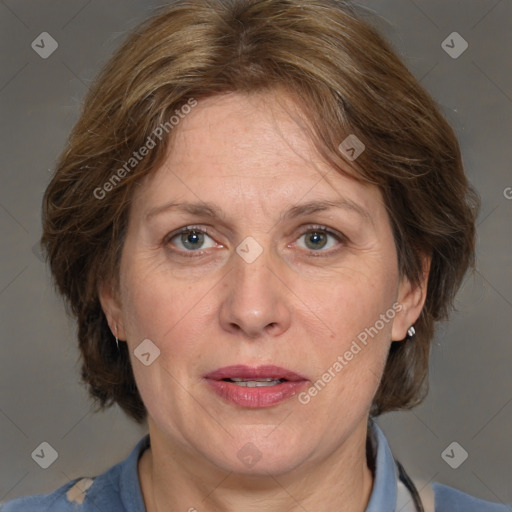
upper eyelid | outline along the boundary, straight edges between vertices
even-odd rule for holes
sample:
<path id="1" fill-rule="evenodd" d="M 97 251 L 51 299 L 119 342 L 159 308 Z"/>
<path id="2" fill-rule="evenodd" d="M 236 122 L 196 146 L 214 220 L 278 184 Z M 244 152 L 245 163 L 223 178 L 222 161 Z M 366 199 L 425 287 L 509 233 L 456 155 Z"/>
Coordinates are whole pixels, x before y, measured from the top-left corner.
<path id="1" fill-rule="evenodd" d="M 308 225 L 306 226 L 305 226 L 301 233 L 301 236 L 306 233 L 312 231 L 318 230 L 319 231 L 323 231 L 341 239 L 346 239 L 345 235 L 337 230 L 321 225 Z"/>
<path id="2" fill-rule="evenodd" d="M 192 225 L 188 225 L 180 228 L 166 235 L 169 239 L 184 232 L 193 231 L 197 231 L 212 236 L 210 231 L 209 231 L 208 227 Z M 301 235 L 307 232 L 316 230 L 320 231 L 324 231 L 330 234 L 336 235 L 342 237 L 343 234 L 334 229 L 327 226 L 322 225 L 318 224 L 311 224 L 309 225 L 301 226 Z"/>
<path id="3" fill-rule="evenodd" d="M 208 236 L 213 239 L 214 239 L 212 235 L 208 230 L 203 227 L 194 226 L 192 225 L 188 225 L 173 231 L 164 236 L 163 243 L 168 244 L 174 238 L 184 233 L 191 231 L 195 231 L 200 232 Z"/>

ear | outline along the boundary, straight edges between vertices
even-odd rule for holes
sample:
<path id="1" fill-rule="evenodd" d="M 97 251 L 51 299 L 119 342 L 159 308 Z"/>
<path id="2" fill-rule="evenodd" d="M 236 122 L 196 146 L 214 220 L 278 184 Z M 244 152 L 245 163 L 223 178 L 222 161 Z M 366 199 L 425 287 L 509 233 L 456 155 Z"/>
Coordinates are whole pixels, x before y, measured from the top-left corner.
<path id="1" fill-rule="evenodd" d="M 408 329 L 415 323 L 420 315 L 424 305 L 427 293 L 427 286 L 431 261 L 431 257 L 423 256 L 422 259 L 423 272 L 419 283 L 415 285 L 410 282 L 408 278 L 402 277 L 399 286 L 397 301 L 402 307 L 400 311 L 396 316 L 393 323 L 392 332 L 392 341 L 400 341 L 406 338 Z"/>
<path id="2" fill-rule="evenodd" d="M 122 307 L 118 292 L 111 283 L 104 282 L 99 285 L 98 290 L 98 294 L 102 309 L 107 319 L 110 328 L 114 336 L 117 336 L 119 340 L 125 340 L 126 338 L 122 317 Z M 117 334 L 116 331 L 116 326 L 117 328 Z"/>

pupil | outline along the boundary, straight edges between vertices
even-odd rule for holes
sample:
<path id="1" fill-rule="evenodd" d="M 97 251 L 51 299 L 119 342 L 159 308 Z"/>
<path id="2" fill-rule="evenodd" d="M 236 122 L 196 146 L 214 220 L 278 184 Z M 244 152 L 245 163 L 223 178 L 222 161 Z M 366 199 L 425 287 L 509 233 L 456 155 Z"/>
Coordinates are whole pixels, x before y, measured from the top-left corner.
<path id="1" fill-rule="evenodd" d="M 194 250 L 200 248 L 203 243 L 204 239 L 204 234 L 192 231 L 182 234 L 181 239 L 184 246 L 190 249 Z"/>
<path id="2" fill-rule="evenodd" d="M 317 249 L 322 248 L 325 246 L 326 242 L 326 235 L 323 233 L 316 232 L 312 232 L 307 238 L 306 236 L 306 245 L 311 249 Z"/>

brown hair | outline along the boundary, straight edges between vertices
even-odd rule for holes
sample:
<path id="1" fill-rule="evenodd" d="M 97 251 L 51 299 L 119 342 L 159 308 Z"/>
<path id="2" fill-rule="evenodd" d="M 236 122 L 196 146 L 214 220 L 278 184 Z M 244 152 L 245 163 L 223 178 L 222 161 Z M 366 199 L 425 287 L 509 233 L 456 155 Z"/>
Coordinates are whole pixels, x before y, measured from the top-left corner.
<path id="1" fill-rule="evenodd" d="M 332 0 L 177 0 L 135 30 L 104 68 L 86 97 L 81 116 L 74 128 L 43 199 L 43 243 L 57 288 L 65 296 L 70 311 L 77 319 L 83 379 L 101 409 L 116 403 L 131 417 L 141 423 L 148 415 L 137 389 L 125 343 L 121 343 L 119 354 L 98 298 L 99 283 L 111 282 L 117 287 L 119 266 L 131 200 L 138 182 L 159 166 L 166 154 L 174 128 L 170 120 L 183 106 L 212 95 L 235 91 L 247 93 L 284 89 L 290 93 L 310 126 L 310 136 L 321 155 L 339 172 L 349 172 L 361 180 L 375 184 L 381 189 L 392 224 L 401 275 L 418 284 L 422 274 L 422 255 L 431 256 L 427 296 L 413 339 L 392 343 L 384 374 L 370 411 L 373 415 L 418 404 L 426 394 L 430 345 L 434 331 L 434 322 L 446 317 L 467 268 L 474 263 L 475 219 L 478 201 L 464 174 L 458 141 L 433 101 L 380 36 L 349 3 Z M 337 148 L 349 133 L 357 136 L 366 146 L 356 165 Z M 156 144 L 135 162 L 134 151 L 150 144 L 150 139 Z"/>

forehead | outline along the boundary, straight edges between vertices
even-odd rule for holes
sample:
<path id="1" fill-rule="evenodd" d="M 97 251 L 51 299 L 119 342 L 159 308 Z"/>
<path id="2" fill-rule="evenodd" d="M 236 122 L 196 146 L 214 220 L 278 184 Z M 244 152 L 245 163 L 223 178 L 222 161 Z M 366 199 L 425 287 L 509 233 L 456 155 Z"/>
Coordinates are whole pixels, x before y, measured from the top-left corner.
<path id="1" fill-rule="evenodd" d="M 321 158 L 304 128 L 304 121 L 297 116 L 296 106 L 289 96 L 273 92 L 251 94 L 232 93 L 203 99 L 176 127 L 167 155 L 161 166 L 148 176 L 138 191 L 135 204 L 146 212 L 157 205 L 174 200 L 215 203 L 228 209 L 240 204 L 264 207 L 267 211 L 271 205 L 278 207 L 289 204 L 326 199 L 334 201 L 345 198 L 370 211 L 383 207 L 381 195 L 377 187 L 364 184 L 334 169 Z"/>

